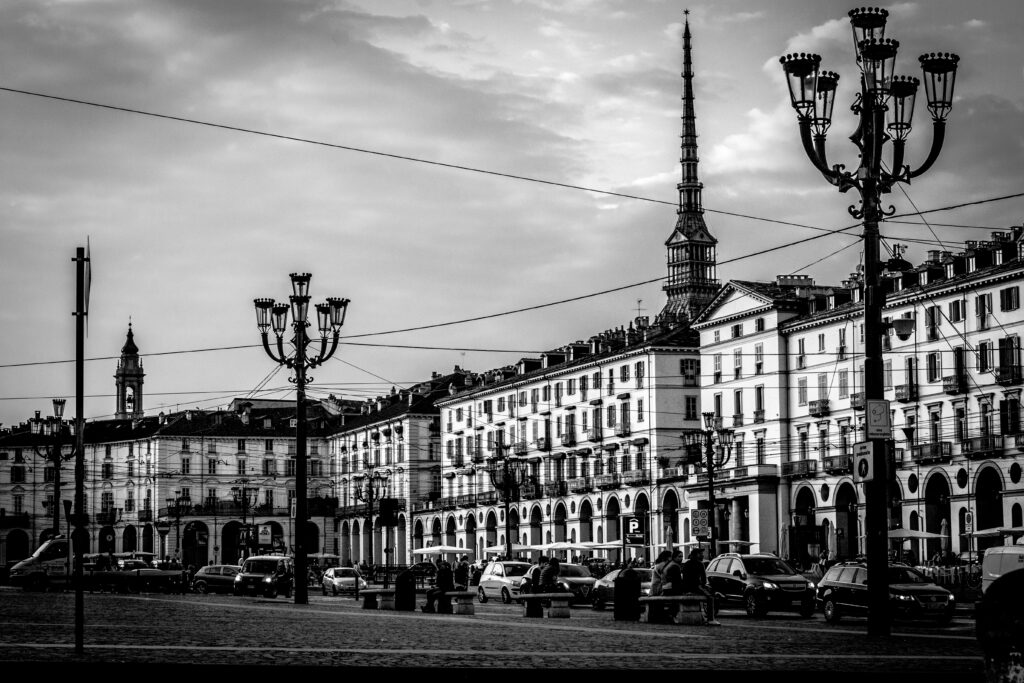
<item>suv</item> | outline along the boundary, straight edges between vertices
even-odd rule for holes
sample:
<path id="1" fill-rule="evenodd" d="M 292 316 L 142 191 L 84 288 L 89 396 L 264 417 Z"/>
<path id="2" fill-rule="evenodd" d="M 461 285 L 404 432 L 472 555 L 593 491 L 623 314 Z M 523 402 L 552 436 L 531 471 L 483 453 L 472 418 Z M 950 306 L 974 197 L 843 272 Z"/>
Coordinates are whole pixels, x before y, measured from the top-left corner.
<path id="1" fill-rule="evenodd" d="M 897 619 L 922 619 L 935 620 L 943 624 L 947 623 L 953 618 L 956 600 L 950 591 L 936 584 L 912 567 L 902 564 L 889 564 L 888 569 L 888 580 L 890 615 Z M 822 608 L 826 622 L 836 623 L 843 614 L 866 616 L 868 611 L 868 571 L 865 561 L 840 562 L 830 567 L 819 581 L 816 596 L 816 603 Z"/>
<path id="2" fill-rule="evenodd" d="M 706 570 L 709 586 L 720 603 L 736 603 L 744 605 L 748 616 L 762 616 L 773 610 L 797 610 L 803 618 L 813 616 L 815 609 L 815 584 L 799 573 L 777 556 L 769 553 L 757 553 L 747 554 L 725 553 L 714 558 L 708 565 Z"/>
<path id="3" fill-rule="evenodd" d="M 292 596 L 294 569 L 294 563 L 292 557 L 272 555 L 247 557 L 243 562 L 240 570 L 234 577 L 233 591 L 234 595 L 253 595 L 274 598 L 282 592 L 287 598 Z"/>

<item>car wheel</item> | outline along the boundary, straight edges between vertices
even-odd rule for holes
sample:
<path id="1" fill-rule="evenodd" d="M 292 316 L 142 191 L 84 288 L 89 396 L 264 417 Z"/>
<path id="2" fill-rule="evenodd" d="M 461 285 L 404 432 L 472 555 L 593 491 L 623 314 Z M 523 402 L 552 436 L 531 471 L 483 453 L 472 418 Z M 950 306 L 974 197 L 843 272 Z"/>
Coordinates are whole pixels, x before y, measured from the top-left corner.
<path id="1" fill-rule="evenodd" d="M 600 597 L 595 597 L 592 604 L 594 610 L 604 610 L 606 606 L 606 602 Z"/>
<path id="2" fill-rule="evenodd" d="M 208 589 L 207 585 L 205 581 L 199 581 L 194 584 L 193 589 L 196 593 L 204 594 L 208 593 Z"/>
<path id="3" fill-rule="evenodd" d="M 480 586 L 477 591 L 478 595 L 478 600 L 482 605 L 488 602 L 488 598 L 482 586 Z"/>
<path id="4" fill-rule="evenodd" d="M 802 604 L 799 611 L 800 616 L 805 618 L 809 618 L 813 616 L 815 612 L 815 604 L 811 601 L 803 603 Z"/>
<path id="5" fill-rule="evenodd" d="M 323 596 L 327 596 L 327 588 L 326 584 L 322 584 L 321 586 L 322 590 L 322 594 Z"/>
<path id="6" fill-rule="evenodd" d="M 754 593 L 748 593 L 745 597 L 745 606 L 747 615 L 753 617 L 762 616 L 766 611 L 759 601 Z"/>
<path id="7" fill-rule="evenodd" d="M 840 618 L 840 612 L 838 606 L 831 599 L 827 599 L 824 604 L 823 611 L 826 622 L 831 623 L 837 623 Z"/>
<path id="8" fill-rule="evenodd" d="M 951 609 L 938 618 L 938 624 L 945 626 L 946 625 L 950 624 L 953 619 L 954 613 Z"/>
<path id="9" fill-rule="evenodd" d="M 502 604 L 511 604 L 513 601 L 511 594 L 507 588 L 502 588 L 501 592 Z"/>
<path id="10" fill-rule="evenodd" d="M 266 590 L 266 594 L 265 594 L 267 598 L 273 599 L 277 597 L 278 591 L 276 586 L 272 586 Z"/>
<path id="11" fill-rule="evenodd" d="M 338 594 L 337 586 L 333 584 L 331 589 L 332 593 L 332 596 L 337 596 Z"/>

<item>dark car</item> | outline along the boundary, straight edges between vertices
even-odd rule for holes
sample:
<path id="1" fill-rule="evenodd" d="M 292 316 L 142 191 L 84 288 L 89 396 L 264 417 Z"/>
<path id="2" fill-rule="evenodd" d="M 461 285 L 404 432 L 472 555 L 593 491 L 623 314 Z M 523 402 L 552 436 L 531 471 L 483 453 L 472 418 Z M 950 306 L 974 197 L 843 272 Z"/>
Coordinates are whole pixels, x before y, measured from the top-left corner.
<path id="1" fill-rule="evenodd" d="M 561 590 L 573 593 L 571 604 L 590 604 L 590 594 L 596 581 L 588 567 L 580 564 L 560 563 L 557 583 Z M 540 566 L 535 564 L 530 566 L 520 583 L 519 591 L 524 593 L 524 588 L 527 588 L 534 569 Z"/>
<path id="2" fill-rule="evenodd" d="M 593 585 L 591 596 L 591 602 L 594 609 L 601 610 L 605 608 L 608 603 L 614 603 L 615 581 L 623 570 L 616 569 L 597 579 Z M 634 568 L 640 579 L 640 596 L 650 596 L 652 577 L 652 569 L 646 568 Z"/>
<path id="3" fill-rule="evenodd" d="M 234 595 L 251 595 L 275 598 L 279 593 L 291 598 L 293 587 L 294 564 L 291 557 L 268 555 L 266 556 L 253 556 L 245 559 L 234 579 L 233 590 Z"/>
<path id="4" fill-rule="evenodd" d="M 208 565 L 200 568 L 196 571 L 192 581 L 192 591 L 203 594 L 212 593 L 233 593 L 234 579 L 240 569 L 238 565 Z"/>
<path id="5" fill-rule="evenodd" d="M 420 561 L 410 566 L 410 569 L 417 578 L 430 579 L 434 577 L 437 571 L 435 563 L 428 561 Z"/>
<path id="6" fill-rule="evenodd" d="M 891 564 L 888 568 L 888 581 L 890 613 L 894 619 L 915 620 L 933 620 L 943 624 L 947 623 L 953 618 L 956 600 L 950 591 L 936 584 L 911 566 L 900 564 Z M 842 615 L 866 616 L 868 612 L 868 570 L 865 562 L 844 562 L 831 566 L 817 584 L 816 602 L 823 612 L 826 621 L 836 623 Z"/>
<path id="7" fill-rule="evenodd" d="M 708 583 L 718 602 L 716 609 L 732 603 L 743 605 L 750 616 L 762 616 L 771 611 L 798 611 L 803 618 L 813 616 L 815 609 L 815 584 L 778 557 L 768 553 L 756 553 L 748 554 L 726 553 L 713 558 L 706 568 Z"/>

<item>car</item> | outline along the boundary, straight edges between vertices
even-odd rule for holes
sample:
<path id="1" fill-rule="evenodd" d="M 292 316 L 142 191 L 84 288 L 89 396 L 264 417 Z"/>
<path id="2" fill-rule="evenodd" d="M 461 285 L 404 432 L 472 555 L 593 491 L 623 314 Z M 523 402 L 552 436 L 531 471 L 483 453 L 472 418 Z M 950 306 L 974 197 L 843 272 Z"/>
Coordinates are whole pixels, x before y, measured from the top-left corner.
<path id="1" fill-rule="evenodd" d="M 432 578 L 436 575 L 436 566 L 434 562 L 426 561 L 422 561 L 414 563 L 410 567 L 410 569 L 416 577 L 421 579 Z"/>
<path id="2" fill-rule="evenodd" d="M 616 569 L 597 579 L 593 585 L 591 593 L 591 603 L 594 609 L 601 610 L 605 608 L 607 604 L 614 602 L 614 596 L 615 582 L 619 575 L 624 569 Z M 650 595 L 653 570 L 649 568 L 639 568 L 633 568 L 640 578 L 641 597 Z"/>
<path id="3" fill-rule="evenodd" d="M 358 590 L 363 590 L 367 588 L 367 583 L 355 568 L 349 567 L 329 567 L 324 573 L 321 579 L 322 594 L 325 596 L 329 594 L 336 596 L 340 593 L 354 593 Z"/>
<path id="4" fill-rule="evenodd" d="M 931 620 L 945 625 L 952 620 L 955 609 L 955 597 L 949 590 L 936 584 L 917 570 L 905 564 L 896 563 L 888 565 L 888 582 L 889 602 L 892 618 L 904 620 Z M 836 623 L 844 615 L 867 616 L 869 600 L 868 595 L 868 571 L 866 562 L 861 561 L 839 562 L 828 569 L 818 583 L 816 594 L 816 603 L 822 611 L 827 622 Z"/>
<path id="5" fill-rule="evenodd" d="M 724 553 L 713 558 L 706 567 L 707 582 L 717 601 L 716 610 L 731 604 L 742 605 L 750 617 L 764 616 L 770 611 L 798 611 L 802 617 L 811 617 L 815 612 L 815 583 L 794 569 L 785 561 L 772 553 Z"/>
<path id="6" fill-rule="evenodd" d="M 477 589 L 479 603 L 486 603 L 490 598 L 500 599 L 505 604 L 510 604 L 518 597 L 521 581 L 531 566 L 528 562 L 498 560 L 489 562 L 482 572 Z"/>
<path id="7" fill-rule="evenodd" d="M 573 594 L 570 604 L 590 603 L 590 595 L 596 580 L 587 566 L 581 564 L 567 563 L 560 563 L 557 583 L 560 588 Z M 536 564 L 531 566 L 526 574 L 520 582 L 520 592 L 529 582 L 529 577 L 533 575 L 533 569 L 539 567 L 543 569 L 541 565 Z"/>
<path id="8" fill-rule="evenodd" d="M 283 593 L 287 597 L 291 597 L 293 588 L 294 562 L 291 557 L 280 555 L 259 555 L 246 558 L 234 578 L 233 591 L 234 595 L 253 595 L 274 598 Z"/>
<path id="9" fill-rule="evenodd" d="M 241 567 L 235 565 L 206 565 L 198 569 L 193 577 L 191 587 L 194 592 L 203 594 L 212 593 L 232 593 L 234 585 L 234 579 Z"/>

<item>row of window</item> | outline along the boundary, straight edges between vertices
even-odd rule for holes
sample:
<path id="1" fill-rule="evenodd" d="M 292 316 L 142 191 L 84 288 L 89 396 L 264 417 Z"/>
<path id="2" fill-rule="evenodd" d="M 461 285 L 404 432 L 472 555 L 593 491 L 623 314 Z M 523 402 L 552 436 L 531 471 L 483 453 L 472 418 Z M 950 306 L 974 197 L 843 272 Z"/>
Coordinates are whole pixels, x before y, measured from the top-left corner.
<path id="1" fill-rule="evenodd" d="M 249 440 L 245 439 L 236 439 L 236 453 L 244 453 L 248 451 Z M 271 439 L 264 439 L 264 452 L 272 454 L 275 450 L 275 440 Z M 206 454 L 218 454 L 218 444 L 213 441 L 206 442 Z M 191 452 L 191 440 L 188 438 L 182 438 L 180 452 L 186 453 Z M 318 444 L 314 443 L 307 443 L 308 455 L 318 455 Z M 294 441 L 287 444 L 287 451 L 289 455 L 295 455 L 296 447 Z M 133 444 L 129 443 L 129 451 L 128 455 L 132 456 L 132 448 Z M 106 455 L 110 458 L 110 446 L 106 445 L 107 450 Z"/>

